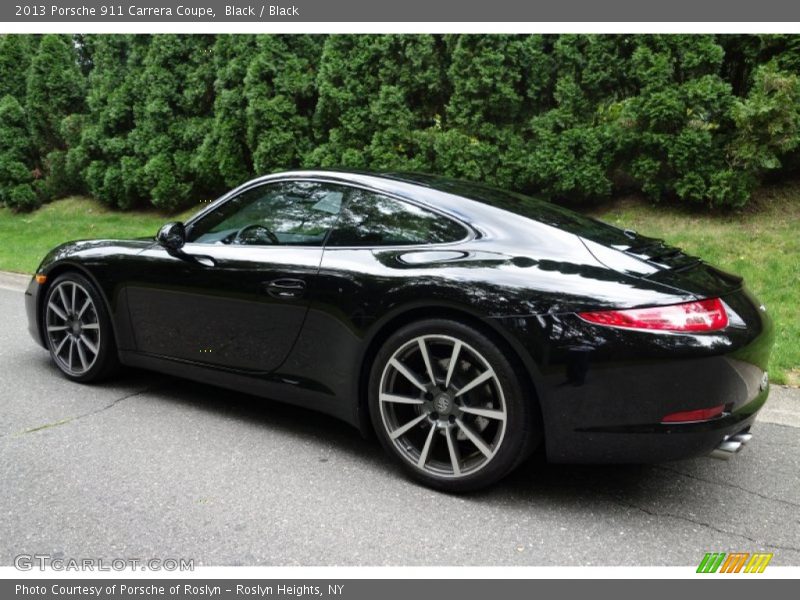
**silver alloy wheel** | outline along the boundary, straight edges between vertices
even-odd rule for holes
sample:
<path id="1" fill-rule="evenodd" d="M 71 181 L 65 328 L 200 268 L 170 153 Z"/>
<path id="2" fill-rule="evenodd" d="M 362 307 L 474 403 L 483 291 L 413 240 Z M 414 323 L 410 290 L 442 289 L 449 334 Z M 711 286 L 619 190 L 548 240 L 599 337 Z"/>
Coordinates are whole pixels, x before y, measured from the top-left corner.
<path id="1" fill-rule="evenodd" d="M 501 446 L 506 432 L 507 410 L 502 387 L 493 368 L 483 356 L 464 341 L 445 335 L 422 335 L 409 341 L 395 351 L 385 366 L 380 380 L 379 401 L 382 423 L 390 439 L 405 460 L 424 472 L 440 477 L 455 478 L 471 475 L 489 464 Z"/>
<path id="2" fill-rule="evenodd" d="M 89 371 L 96 362 L 99 352 L 101 335 L 98 314 L 93 301 L 87 290 L 78 283 L 71 281 L 63 281 L 54 288 L 48 299 L 45 323 L 48 339 L 58 366 L 70 375 L 79 376 Z"/>

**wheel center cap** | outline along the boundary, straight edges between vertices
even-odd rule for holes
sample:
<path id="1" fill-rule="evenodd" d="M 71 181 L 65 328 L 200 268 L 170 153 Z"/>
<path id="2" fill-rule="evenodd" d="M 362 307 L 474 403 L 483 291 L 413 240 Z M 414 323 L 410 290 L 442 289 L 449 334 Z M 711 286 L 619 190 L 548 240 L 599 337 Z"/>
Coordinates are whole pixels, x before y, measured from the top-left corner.
<path id="1" fill-rule="evenodd" d="M 448 413 L 451 408 L 452 402 L 450 398 L 447 394 L 441 394 L 435 398 L 433 403 L 435 408 L 438 413 Z"/>
<path id="2" fill-rule="evenodd" d="M 79 336 L 80 335 L 82 330 L 80 322 L 76 321 L 74 323 L 73 321 L 71 328 L 72 328 L 72 332 L 75 336 Z"/>

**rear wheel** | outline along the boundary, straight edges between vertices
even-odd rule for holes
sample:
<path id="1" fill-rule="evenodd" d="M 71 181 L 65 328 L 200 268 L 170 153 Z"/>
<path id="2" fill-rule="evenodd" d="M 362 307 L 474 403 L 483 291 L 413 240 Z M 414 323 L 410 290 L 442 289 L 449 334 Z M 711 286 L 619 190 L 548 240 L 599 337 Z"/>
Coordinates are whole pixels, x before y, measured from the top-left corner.
<path id="1" fill-rule="evenodd" d="M 88 279 L 77 273 L 70 272 L 60 275 L 48 289 L 42 308 L 42 323 L 48 348 L 55 364 L 66 377 L 75 381 L 88 382 L 99 380 L 111 374 L 119 365 L 110 320 L 100 294 Z"/>
<path id="2" fill-rule="evenodd" d="M 447 491 L 467 491 L 485 487 L 505 476 L 528 455 L 540 438 L 533 403 L 508 358 L 494 341 L 475 329 L 455 321 L 430 320 L 411 324 L 390 337 L 378 353 L 371 372 L 370 385 L 370 410 L 374 426 L 382 444 L 414 478 L 432 487 Z"/>

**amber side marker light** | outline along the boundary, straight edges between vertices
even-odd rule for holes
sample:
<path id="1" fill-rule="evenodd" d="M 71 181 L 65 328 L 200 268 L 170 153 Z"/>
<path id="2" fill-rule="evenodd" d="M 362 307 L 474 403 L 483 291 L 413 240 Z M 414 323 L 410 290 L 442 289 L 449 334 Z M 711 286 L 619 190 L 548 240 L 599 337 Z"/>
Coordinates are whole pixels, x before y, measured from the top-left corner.
<path id="1" fill-rule="evenodd" d="M 44 274 L 36 274 L 35 277 L 36 282 L 41 285 L 45 283 L 48 277 Z"/>

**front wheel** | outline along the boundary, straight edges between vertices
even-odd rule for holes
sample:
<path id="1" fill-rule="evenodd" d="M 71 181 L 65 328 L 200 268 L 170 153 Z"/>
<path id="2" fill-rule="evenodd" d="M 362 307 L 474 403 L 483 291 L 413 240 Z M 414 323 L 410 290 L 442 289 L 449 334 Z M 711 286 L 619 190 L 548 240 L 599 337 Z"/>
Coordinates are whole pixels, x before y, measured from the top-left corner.
<path id="1" fill-rule="evenodd" d="M 528 456 L 541 437 L 533 399 L 506 355 L 495 342 L 481 332 L 457 321 L 429 320 L 408 325 L 391 336 L 378 353 L 372 368 L 369 387 L 370 411 L 374 427 L 383 446 L 412 477 L 434 488 L 454 492 L 470 491 L 490 485 L 503 477 Z"/>
<path id="2" fill-rule="evenodd" d="M 58 277 L 48 289 L 42 307 L 42 323 L 48 348 L 55 364 L 66 377 L 74 381 L 89 382 L 100 380 L 115 371 L 119 364 L 113 337 L 113 332 L 107 310 L 99 293 L 87 278 L 77 273 L 69 272 Z"/>

